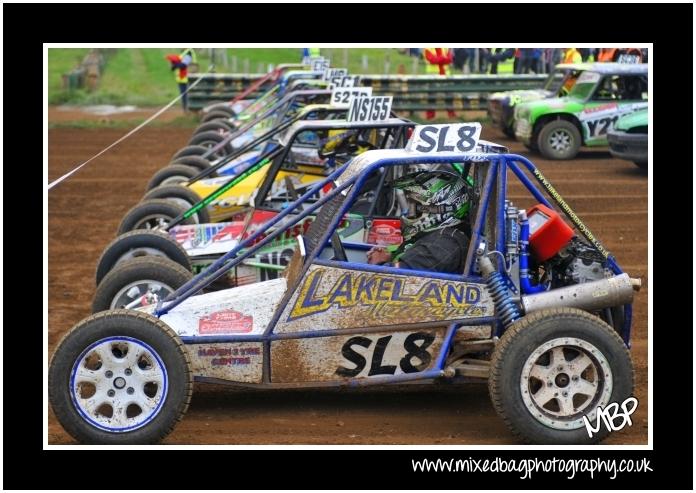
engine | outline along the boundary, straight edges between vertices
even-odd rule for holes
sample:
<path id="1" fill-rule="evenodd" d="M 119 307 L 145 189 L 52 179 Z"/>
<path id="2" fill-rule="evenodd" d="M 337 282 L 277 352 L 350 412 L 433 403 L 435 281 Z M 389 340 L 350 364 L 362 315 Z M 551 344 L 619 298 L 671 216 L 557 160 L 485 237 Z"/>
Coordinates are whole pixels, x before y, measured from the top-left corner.
<path id="1" fill-rule="evenodd" d="M 604 267 L 604 257 L 594 248 L 576 236 L 572 238 L 569 244 L 547 262 L 546 270 L 553 272 L 552 283 L 552 287 L 560 287 L 572 284 L 580 284 L 606 278 L 613 277 L 613 273 L 608 269 Z"/>

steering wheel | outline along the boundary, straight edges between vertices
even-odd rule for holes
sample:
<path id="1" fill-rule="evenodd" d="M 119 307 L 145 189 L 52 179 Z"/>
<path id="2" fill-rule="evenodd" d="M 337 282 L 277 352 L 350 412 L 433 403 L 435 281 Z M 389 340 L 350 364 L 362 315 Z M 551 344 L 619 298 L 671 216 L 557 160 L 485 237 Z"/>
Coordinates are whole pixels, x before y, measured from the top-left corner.
<path id="1" fill-rule="evenodd" d="M 338 231 L 335 231 L 331 239 L 331 244 L 334 251 L 334 259 L 340 261 L 347 261 L 347 256 L 343 245 L 342 244 Z"/>

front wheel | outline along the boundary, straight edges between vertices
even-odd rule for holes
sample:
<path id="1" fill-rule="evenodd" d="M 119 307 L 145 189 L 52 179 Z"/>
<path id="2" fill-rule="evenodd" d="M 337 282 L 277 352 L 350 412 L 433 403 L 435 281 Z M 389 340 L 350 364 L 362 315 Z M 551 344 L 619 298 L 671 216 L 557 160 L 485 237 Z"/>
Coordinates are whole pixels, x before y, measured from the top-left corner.
<path id="1" fill-rule="evenodd" d="M 200 171 L 197 169 L 188 165 L 182 164 L 172 164 L 162 168 L 154 174 L 148 183 L 146 189 L 148 191 L 160 186 L 167 186 L 187 183 L 193 178 L 198 175 Z"/>
<path id="2" fill-rule="evenodd" d="M 598 409 L 615 402 L 620 404 L 632 394 L 634 381 L 633 367 L 629 352 L 616 332 L 604 322 L 589 313 L 567 307 L 535 312 L 515 322 L 500 339 L 493 354 L 489 379 L 489 391 L 495 409 L 515 435 L 527 442 L 542 444 L 588 444 L 598 442 L 607 436 L 609 432 L 603 424 L 599 431 L 590 438 L 582 416 L 587 416 L 592 426 L 596 426 Z"/>
<path id="3" fill-rule="evenodd" d="M 229 135 L 229 132 L 223 133 L 216 131 L 205 131 L 193 135 L 189 142 L 189 146 L 201 146 L 210 149 L 222 144 L 222 147 L 217 150 L 212 156 L 218 158 L 226 156 L 234 151 L 230 142 L 221 144 L 226 140 Z"/>
<path id="4" fill-rule="evenodd" d="M 177 185 L 171 185 L 169 186 L 159 186 L 150 190 L 144 195 L 143 200 L 156 199 L 165 199 L 173 201 L 182 207 L 186 210 L 190 209 L 203 199 L 198 194 L 188 187 Z M 210 222 L 210 217 L 206 207 L 202 207 L 196 213 L 191 216 L 196 223 L 206 223 Z"/>
<path id="5" fill-rule="evenodd" d="M 206 170 L 211 166 L 211 162 L 208 160 L 199 156 L 193 155 L 187 156 L 181 156 L 169 163 L 170 165 L 181 164 L 192 167 L 196 169 L 200 172 Z M 216 174 L 212 174 L 211 176 L 216 176 Z"/>
<path id="6" fill-rule="evenodd" d="M 197 145 L 188 145 L 178 151 L 172 156 L 170 161 L 176 161 L 179 157 L 188 156 L 203 156 L 208 154 L 209 150 L 208 148 L 203 146 Z M 206 156 L 205 160 L 206 159 L 211 160 L 216 159 L 211 156 Z"/>
<path id="7" fill-rule="evenodd" d="M 564 160 L 573 159 L 577 154 L 581 145 L 581 137 L 580 132 L 576 126 L 571 122 L 566 120 L 553 120 L 546 123 L 539 133 L 538 140 L 538 147 L 542 155 L 548 159 L 559 160 Z"/>
<path id="8" fill-rule="evenodd" d="M 193 134 L 196 134 L 208 131 L 215 131 L 224 133 L 226 132 L 230 132 L 234 129 L 232 126 L 221 120 L 215 120 L 217 121 L 207 122 L 200 125 L 194 130 Z"/>
<path id="9" fill-rule="evenodd" d="M 204 123 L 219 120 L 226 121 L 230 119 L 231 115 L 227 112 L 215 110 L 208 113 L 200 120 Z"/>
<path id="10" fill-rule="evenodd" d="M 176 203 L 166 199 L 150 199 L 139 203 L 127 212 L 118 228 L 117 236 L 127 232 L 140 229 L 147 230 L 159 230 L 164 228 L 170 224 L 173 219 L 185 212 L 186 210 Z M 181 224 L 194 224 L 194 219 L 190 216 L 182 220 Z"/>
<path id="11" fill-rule="evenodd" d="M 124 261 L 108 272 L 98 285 L 93 298 L 92 307 L 92 313 L 119 308 L 129 308 L 133 309 L 154 303 L 165 298 L 189 281 L 194 276 L 191 272 L 172 260 L 166 258 L 149 256 Z"/>
<path id="12" fill-rule="evenodd" d="M 155 230 L 136 230 L 118 236 L 105 248 L 97 264 L 96 275 L 96 284 L 98 285 L 107 273 L 115 266 L 125 261 L 148 256 L 167 258 L 177 263 L 190 272 L 192 268 L 191 261 L 185 249 L 171 236 L 167 233 Z"/>
<path id="13" fill-rule="evenodd" d="M 229 103 L 219 103 L 206 107 L 207 115 L 214 111 L 225 113 L 231 117 L 235 116 L 235 112 Z"/>
<path id="14" fill-rule="evenodd" d="M 159 442 L 169 434 L 187 411 L 193 388 L 193 380 L 190 361 L 184 345 L 172 329 L 156 318 L 144 313 L 125 310 L 112 310 L 94 315 L 77 324 L 60 342 L 50 363 L 48 379 L 49 399 L 58 421 L 71 436 L 83 443 L 117 445 L 142 444 Z"/>

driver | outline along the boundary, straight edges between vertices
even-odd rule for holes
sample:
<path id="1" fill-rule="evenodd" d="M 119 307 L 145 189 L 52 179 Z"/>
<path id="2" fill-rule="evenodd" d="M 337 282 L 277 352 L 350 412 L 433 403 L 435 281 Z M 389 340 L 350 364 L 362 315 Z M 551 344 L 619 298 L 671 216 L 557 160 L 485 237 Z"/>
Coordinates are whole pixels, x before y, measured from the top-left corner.
<path id="1" fill-rule="evenodd" d="M 473 190 L 462 177 L 452 172 L 441 170 L 433 170 L 410 173 L 395 181 L 392 186 L 404 192 L 409 203 L 409 210 L 401 219 L 403 242 L 395 252 L 391 253 L 383 247 L 373 247 L 367 254 L 368 263 L 394 266 L 398 268 L 459 274 L 463 273 L 469 237 L 465 231 L 468 227 L 468 218 Z"/>

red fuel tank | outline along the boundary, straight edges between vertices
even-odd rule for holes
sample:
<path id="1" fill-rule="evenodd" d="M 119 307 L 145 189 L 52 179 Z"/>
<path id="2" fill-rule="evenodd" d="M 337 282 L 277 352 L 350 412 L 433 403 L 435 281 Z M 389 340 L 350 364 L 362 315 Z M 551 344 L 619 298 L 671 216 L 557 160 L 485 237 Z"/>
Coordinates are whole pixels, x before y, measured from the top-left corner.
<path id="1" fill-rule="evenodd" d="M 531 252 L 537 262 L 542 262 L 552 257 L 566 245 L 574 235 L 573 229 L 564 222 L 558 213 L 542 204 L 538 204 L 527 210 L 530 230 L 529 244 Z"/>

